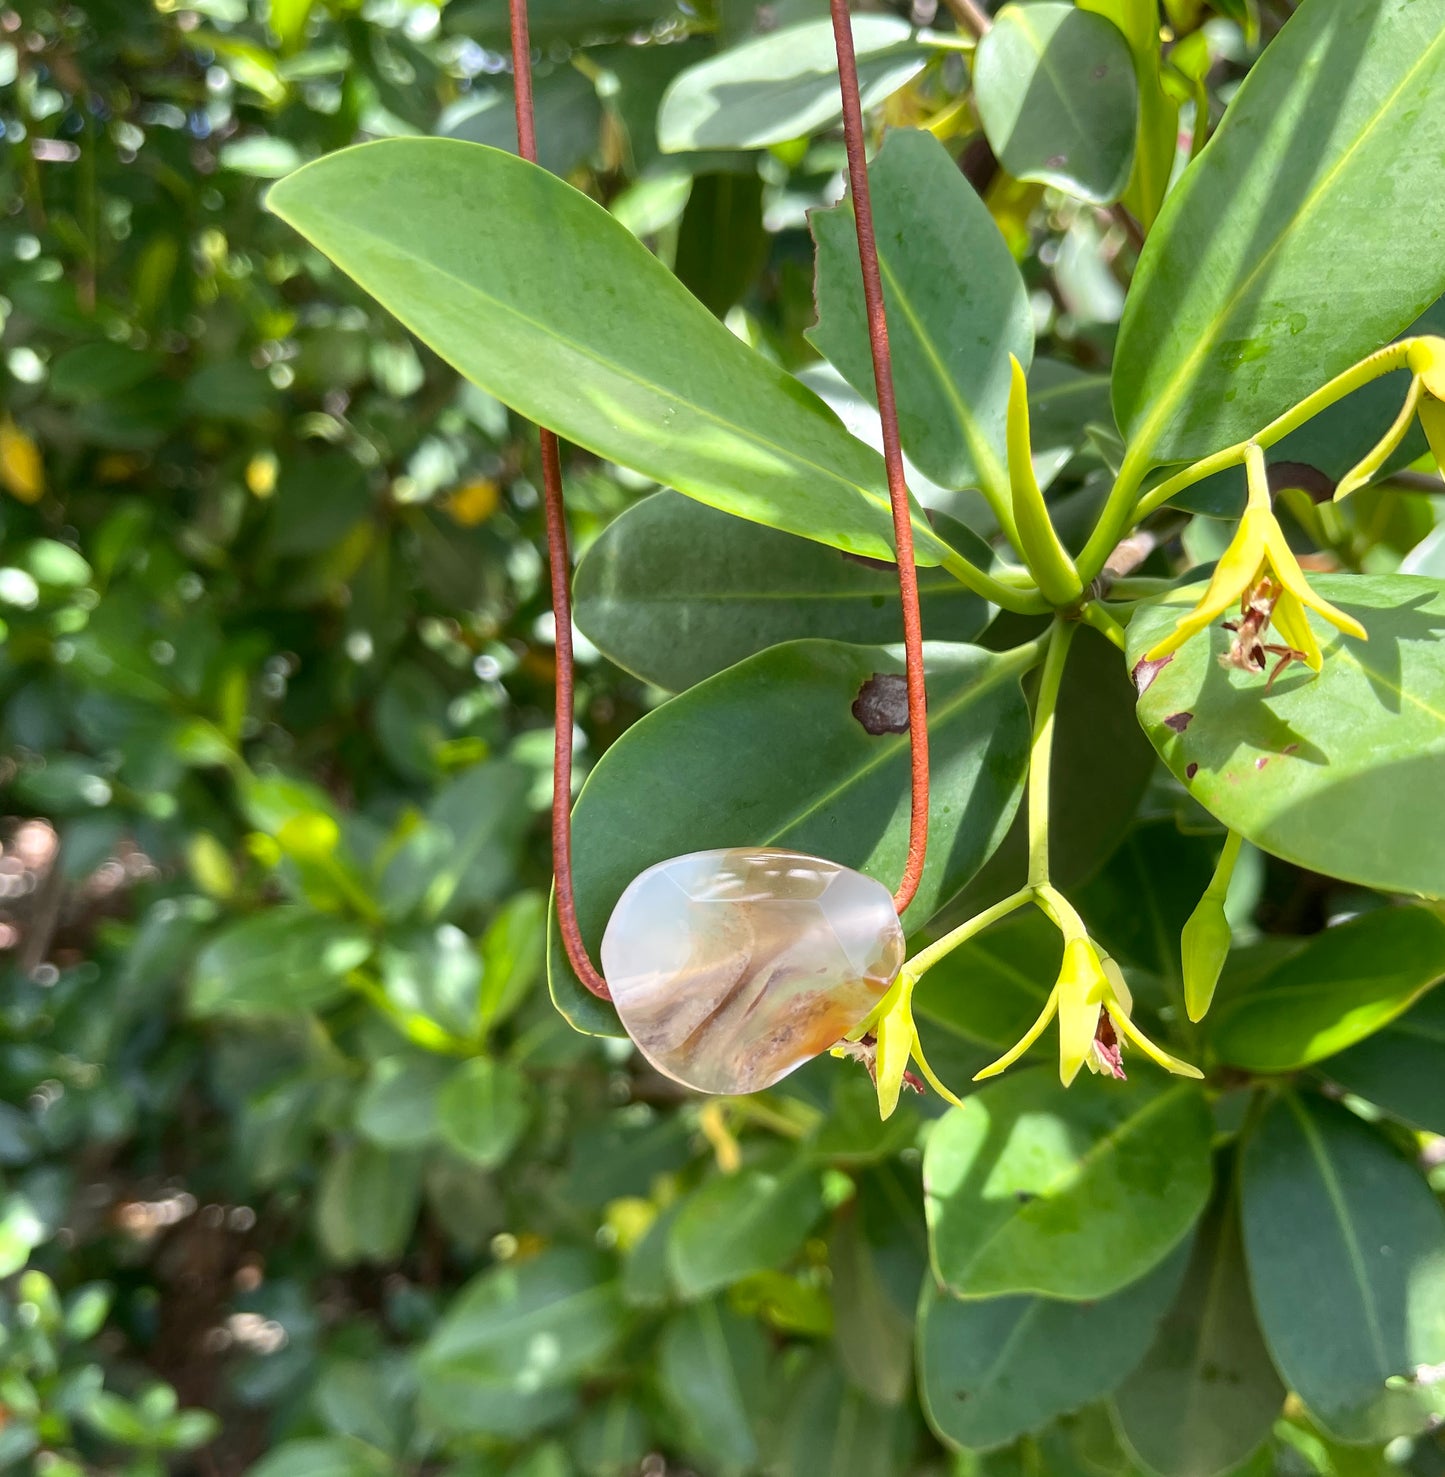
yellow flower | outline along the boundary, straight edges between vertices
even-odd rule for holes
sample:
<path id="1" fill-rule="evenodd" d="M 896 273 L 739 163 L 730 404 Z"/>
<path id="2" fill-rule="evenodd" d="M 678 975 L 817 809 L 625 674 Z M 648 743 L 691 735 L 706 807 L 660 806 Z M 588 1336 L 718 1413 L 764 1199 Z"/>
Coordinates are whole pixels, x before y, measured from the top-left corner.
<path id="1" fill-rule="evenodd" d="M 19 501 L 30 505 L 38 502 L 46 492 L 43 460 L 37 444 L 8 417 L 0 421 L 0 485 Z"/>
<path id="2" fill-rule="evenodd" d="M 909 1069 L 910 1059 L 915 1061 L 924 1079 L 949 1103 L 961 1107 L 960 1099 L 941 1083 L 924 1057 L 911 1009 L 911 997 L 917 981 L 906 970 L 901 973 L 877 1008 L 859 1030 L 856 1039 L 841 1042 L 830 1050 L 832 1055 L 860 1059 L 868 1068 L 876 1086 L 881 1119 L 887 1120 L 895 1110 L 905 1081 L 921 1092 L 921 1087 Z"/>
<path id="3" fill-rule="evenodd" d="M 1367 640 L 1367 633 L 1358 622 L 1322 598 L 1310 587 L 1273 513 L 1261 447 L 1251 444 L 1246 454 L 1250 498 L 1234 538 L 1221 557 L 1206 592 L 1195 609 L 1179 619 L 1174 630 L 1146 652 L 1146 661 L 1160 661 L 1237 604 L 1241 607 L 1241 636 L 1246 641 L 1242 655 L 1234 655 L 1233 664 L 1262 667 L 1264 649 L 1258 640 L 1272 622 L 1293 655 L 1317 672 L 1322 667 L 1322 651 L 1306 616 L 1307 606 L 1346 634 Z"/>
<path id="4" fill-rule="evenodd" d="M 1020 1041 L 1003 1056 L 976 1074 L 975 1081 L 995 1076 L 1017 1061 L 1039 1038 L 1055 1015 L 1059 1019 L 1060 1079 L 1067 1088 L 1071 1083 L 1085 1064 L 1093 1071 L 1124 1077 L 1121 1056 L 1123 1042 L 1129 1042 L 1166 1070 L 1185 1077 L 1202 1078 L 1200 1070 L 1170 1055 L 1147 1038 L 1132 1021 L 1132 997 L 1118 965 L 1086 937 L 1079 935 L 1067 938 L 1059 977 L 1038 1019 Z"/>
<path id="5" fill-rule="evenodd" d="M 1422 336 L 1408 341 L 1407 367 L 1412 371 L 1412 380 L 1400 412 L 1375 447 L 1339 481 L 1333 499 L 1339 501 L 1372 480 L 1402 441 L 1417 413 L 1438 467 L 1445 476 L 1445 402 L 1445 337 Z"/>

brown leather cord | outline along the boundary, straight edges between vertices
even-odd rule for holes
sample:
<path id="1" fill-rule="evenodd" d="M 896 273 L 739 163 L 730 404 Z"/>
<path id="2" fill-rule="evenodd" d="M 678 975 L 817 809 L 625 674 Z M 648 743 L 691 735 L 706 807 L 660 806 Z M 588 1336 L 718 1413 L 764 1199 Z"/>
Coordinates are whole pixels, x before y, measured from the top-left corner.
<path id="1" fill-rule="evenodd" d="M 895 535 L 905 638 L 912 789 L 909 847 L 904 873 L 893 902 L 902 913 L 916 894 L 926 855 L 929 803 L 929 770 L 921 628 L 909 498 L 903 471 L 884 304 L 868 187 L 856 60 L 846 0 L 831 0 L 844 114 L 844 127 Z M 577 921 L 571 862 L 571 777 L 575 701 L 570 596 L 570 568 L 557 437 L 540 428 L 547 538 L 556 641 L 556 707 L 552 828 L 557 917 L 568 959 L 583 985 L 597 998 L 611 998 L 606 982 L 591 961 Z M 509 0 L 518 146 L 522 158 L 537 162 L 527 0 Z"/>
<path id="2" fill-rule="evenodd" d="M 926 857 L 929 821 L 929 757 L 921 624 L 910 505 L 903 466 L 886 317 L 869 188 L 856 58 L 847 0 L 830 0 L 843 108 L 843 123 L 878 407 L 893 520 L 904 632 L 911 767 L 911 806 L 909 843 L 904 873 L 893 899 L 897 913 L 902 914 L 917 892 Z"/>
<path id="3" fill-rule="evenodd" d="M 556 914 L 567 957 L 582 984 L 598 999 L 611 999 L 608 986 L 589 956 L 577 919 L 571 860 L 571 791 L 574 715 L 574 666 L 570 593 L 570 568 L 558 441 L 550 430 L 539 428 L 544 490 L 544 503 L 555 636 L 556 665 L 552 829 Z M 520 155 L 534 164 L 537 159 L 527 0 L 509 0 L 514 78 L 515 113 Z"/>

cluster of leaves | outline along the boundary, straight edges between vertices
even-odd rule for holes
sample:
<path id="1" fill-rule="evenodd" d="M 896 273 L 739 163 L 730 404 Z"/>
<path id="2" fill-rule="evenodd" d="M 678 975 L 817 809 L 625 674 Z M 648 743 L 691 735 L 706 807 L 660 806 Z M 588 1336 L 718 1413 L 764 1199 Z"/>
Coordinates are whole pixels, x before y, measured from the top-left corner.
<path id="1" fill-rule="evenodd" d="M 6 709 L 0 1253 L 0 1471 L 256 1471 L 267 1477 L 715 1474 L 1439 1474 L 1445 1359 L 1445 1219 L 1431 1175 L 1445 1127 L 1445 933 L 1440 816 L 1440 552 L 1424 437 L 1413 431 L 1347 503 L 1317 502 L 1390 426 L 1405 386 L 1379 379 L 1269 448 L 1281 517 L 1372 636 L 1273 688 L 1214 664 L 1225 637 L 1195 638 L 1137 699 L 1129 665 L 1174 626 L 1244 501 L 1237 465 L 1198 481 L 1144 527 L 1147 562 L 1112 585 L 1130 656 L 1081 627 L 1058 692 L 1049 827 L 1052 879 L 1127 976 L 1139 1015 L 1208 1073 L 1180 1083 L 1129 1057 L 1130 1080 L 1060 1084 L 1042 1052 L 953 1111 L 914 1099 L 881 1124 L 863 1071 L 824 1058 L 758 1098 L 700 1104 L 645 1067 L 545 934 L 552 660 L 529 417 L 566 434 L 584 664 L 578 710 L 596 763 L 575 814 L 579 913 L 593 947 L 620 890 L 647 864 L 704 846 L 786 844 L 895 880 L 907 838 L 907 738 L 862 727 L 851 706 L 874 674 L 901 671 L 890 534 L 850 209 L 839 198 L 838 92 L 823 0 L 532 0 L 543 172 L 514 159 L 505 2 L 86 4 L 0 11 L 10 213 L 0 224 L 5 413 L 0 429 L 0 692 Z M 931 16 L 857 15 L 864 100 L 888 129 L 871 169 L 913 490 L 929 661 L 934 843 L 908 932 L 934 940 L 1021 884 L 1038 610 L 1001 556 L 1012 512 L 1008 355 L 1027 370 L 1032 475 L 1081 566 L 1124 468 L 1184 463 L 1238 441 L 1411 324 L 1445 288 L 1429 239 L 1445 122 L 1445 25 L 1408 3 L 1253 5 L 1167 0 L 1168 47 L 1154 0 L 1008 4 L 980 42 Z M 1025 1033 L 1060 969 L 1058 932 L 1031 910 L 966 941 L 923 978 L 914 1006 L 932 1064 L 957 1085 Z M 1189 1022 L 1178 943 L 1228 828 L 1247 839 L 1223 905 L 1236 943 L 1206 1020 Z M 275 205 L 397 316 L 380 309 L 261 204 L 272 178 Z M 292 175 L 359 136 L 389 140 Z"/>

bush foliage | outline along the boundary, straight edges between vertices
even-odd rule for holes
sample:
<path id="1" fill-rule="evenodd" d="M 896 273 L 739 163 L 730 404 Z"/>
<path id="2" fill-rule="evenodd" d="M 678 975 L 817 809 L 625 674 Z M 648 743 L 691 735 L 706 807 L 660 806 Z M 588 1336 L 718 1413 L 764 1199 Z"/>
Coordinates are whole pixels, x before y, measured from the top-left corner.
<path id="1" fill-rule="evenodd" d="M 1053 713 L 1053 783 L 1043 785 L 1055 913 L 1018 910 L 944 954 L 899 1007 L 940 1078 L 959 1090 L 1030 1028 L 1078 925 L 1110 1003 L 1204 1073 L 1170 1077 L 1130 1048 L 1126 1076 L 1057 1081 L 1049 1039 L 955 1110 L 929 1092 L 882 1116 L 867 1072 L 825 1055 L 757 1097 L 702 1099 L 648 1067 L 548 940 L 553 652 L 533 416 L 561 430 L 578 576 L 578 902 L 593 950 L 618 892 L 643 866 L 692 849 L 782 841 L 896 880 L 907 832 L 906 740 L 861 731 L 849 705 L 873 673 L 901 671 L 891 549 L 825 0 L 532 0 L 542 168 L 516 162 L 504 0 L 47 0 L 0 9 L 4 214 L 0 221 L 0 780 L 0 1473 L 361 1477 L 881 1477 L 1348 1477 L 1445 1474 L 1445 996 L 1445 811 L 1445 544 L 1437 525 L 1445 359 L 1387 343 L 1439 344 L 1445 21 L 1426 0 L 1041 0 L 1003 6 L 975 46 L 971 4 L 858 5 L 855 24 L 919 542 L 935 791 L 933 859 L 905 925 L 922 948 L 1023 883 L 1031 714 Z M 1368 647 L 1309 617 L 1273 544 L 1286 671 L 1220 670 L 1222 604 L 1155 674 L 1149 660 L 1215 581 L 1257 597 L 1265 518 Z M 1266 436 L 1299 403 L 1319 414 Z"/>

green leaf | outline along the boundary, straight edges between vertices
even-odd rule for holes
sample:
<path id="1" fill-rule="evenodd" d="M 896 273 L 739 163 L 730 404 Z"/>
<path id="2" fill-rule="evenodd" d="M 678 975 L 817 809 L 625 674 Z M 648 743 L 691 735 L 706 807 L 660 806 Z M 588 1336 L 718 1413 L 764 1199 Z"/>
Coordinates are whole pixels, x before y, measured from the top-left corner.
<path id="1" fill-rule="evenodd" d="M 656 1447 L 647 1416 L 639 1404 L 624 1393 L 616 1392 L 591 1407 L 575 1429 L 572 1445 L 578 1464 L 587 1477 L 629 1477 L 641 1469 L 648 1452 Z"/>
<path id="2" fill-rule="evenodd" d="M 888 1260 L 906 1265 L 916 1257 L 918 1277 L 926 1266 L 926 1249 L 921 1243 L 915 1248 L 907 1234 L 908 1225 L 898 1226 L 889 1206 L 883 1246 L 876 1246 L 865 1218 L 855 1207 L 840 1214 L 828 1246 L 835 1320 L 835 1340 L 839 1361 L 851 1382 L 885 1406 L 902 1403 L 911 1386 L 913 1330 L 912 1307 L 898 1298 L 889 1274 Z"/>
<path id="3" fill-rule="evenodd" d="M 1023 278 L 990 213 L 941 143 L 924 131 L 892 129 L 868 170 L 886 305 L 902 442 L 911 460 L 933 481 L 950 488 L 978 485 L 1003 498 L 1009 496 L 1005 428 L 1009 388 L 1008 357 L 1011 352 L 1027 369 L 1033 352 L 1033 318 Z M 819 322 L 807 336 L 865 399 L 877 403 L 851 198 L 809 218 L 817 246 L 816 292 Z"/>
<path id="4" fill-rule="evenodd" d="M 976 1092 L 941 1120 L 929 1139 L 924 1160 L 925 1190 L 935 1278 L 955 1296 L 977 1298 L 1021 1293 L 1084 1300 L 1107 1296 L 1146 1274 L 1189 1232 L 1209 1195 L 1211 1119 L 1202 1091 L 1193 1084 L 1139 1077 L 1126 1083 L 1087 1078 L 1064 1090 L 1051 1069 L 1021 1072 Z"/>
<path id="5" fill-rule="evenodd" d="M 424 1057 L 388 1057 L 374 1063 L 370 1076 L 357 1100 L 355 1118 L 357 1129 L 373 1143 L 384 1148 L 404 1148 L 419 1147 L 431 1139 L 437 1128 L 437 1094 L 447 1070 L 445 1062 Z"/>
<path id="6" fill-rule="evenodd" d="M 675 78 L 662 99 L 657 118 L 658 140 L 665 153 L 705 149 L 759 148 L 796 139 L 826 129 L 841 119 L 842 107 L 831 23 L 825 18 L 770 32 L 687 68 Z M 857 15 L 852 20 L 862 106 L 866 110 L 882 102 L 921 71 L 929 53 L 906 22 L 891 16 Z"/>
<path id="7" fill-rule="evenodd" d="M 1028 380 L 1032 462 L 1036 479 L 1044 491 L 1087 444 L 1089 427 L 1096 426 L 1112 429 L 1113 415 L 1109 400 L 1109 384 L 1107 376 L 1087 373 L 1063 361 L 1043 358 L 1033 361 Z"/>
<path id="8" fill-rule="evenodd" d="M 459 1066 L 439 1092 L 436 1103 L 437 1125 L 442 1140 L 459 1155 L 486 1169 L 496 1168 L 507 1159 L 531 1118 L 532 1092 L 526 1077 L 513 1065 L 478 1057 Z"/>
<path id="9" fill-rule="evenodd" d="M 380 955 L 382 982 L 387 999 L 409 1021 L 414 1020 L 431 1029 L 418 1037 L 424 1045 L 449 1045 L 451 1040 L 465 1040 L 472 1034 L 478 1011 L 478 996 L 482 967 L 471 940 L 457 927 L 447 924 L 438 927 L 393 930 Z"/>
<path id="10" fill-rule="evenodd" d="M 1002 1297 L 957 1301 L 927 1279 L 919 1301 L 917 1333 L 921 1399 L 932 1429 L 950 1446 L 964 1450 L 1000 1447 L 1108 1393 L 1138 1363 L 1179 1286 L 1189 1253 L 1185 1242 L 1142 1279 L 1099 1301 L 1071 1302 L 1042 1297 Z"/>
<path id="11" fill-rule="evenodd" d="M 1287 1072 L 1328 1057 L 1372 1035 L 1407 1010 L 1421 994 L 1445 975 L 1445 921 L 1427 908 L 1415 906 L 1375 910 L 1314 936 L 1303 950 L 1219 1008 L 1209 1023 L 1209 1044 L 1221 1061 L 1254 1072 Z"/>
<path id="12" fill-rule="evenodd" d="M 599 1258 L 581 1251 L 558 1248 L 520 1264 L 499 1266 L 470 1281 L 460 1292 L 418 1355 L 423 1412 L 444 1432 L 479 1432 L 519 1439 L 567 1412 L 573 1399 L 566 1386 L 603 1365 L 624 1334 L 624 1316 L 618 1290 Z"/>
<path id="13" fill-rule="evenodd" d="M 1341 575 L 1312 578 L 1314 589 L 1361 620 L 1371 637 L 1364 645 L 1309 616 L 1325 655 L 1318 676 L 1297 667 L 1280 678 L 1267 696 L 1262 678 L 1218 665 L 1230 638 L 1219 626 L 1186 642 L 1138 698 L 1138 720 L 1171 770 L 1215 817 L 1263 849 L 1313 871 L 1386 891 L 1445 897 L 1445 789 L 1436 782 L 1445 751 L 1445 662 L 1441 661 L 1440 629 L 1445 625 L 1445 583 L 1414 576 Z M 1204 592 L 1195 584 L 1138 613 L 1129 628 L 1129 661 L 1134 664 Z"/>
<path id="14" fill-rule="evenodd" d="M 1256 1310 L 1276 1367 L 1316 1420 L 1331 1434 L 1347 1442 L 1381 1442 L 1425 1430 L 1445 1409 L 1445 1390 L 1415 1377 L 1417 1369 L 1445 1362 L 1445 1215 L 1422 1176 L 1371 1128 L 1338 1104 L 1283 1094 L 1272 1104 L 1242 1152 L 1242 1209 L 1244 1240 Z"/>
<path id="15" fill-rule="evenodd" d="M 389 139 L 348 149 L 306 166 L 272 188 L 268 203 L 463 375 L 520 413 L 596 453 L 719 508 L 857 553 L 891 558 L 892 524 L 881 457 L 850 436 L 817 397 L 730 333 L 619 223 L 596 203 L 536 166 L 496 149 L 449 140 Z M 929 566 L 947 557 L 947 549 L 915 513 L 918 561 Z"/>
<path id="16" fill-rule="evenodd" d="M 682 1429 L 687 1446 L 707 1459 L 709 1470 L 726 1477 L 753 1471 L 759 1459 L 758 1420 L 767 1395 L 771 1361 L 765 1338 L 757 1323 L 742 1318 L 713 1302 L 699 1305 L 672 1319 L 663 1330 L 657 1352 L 657 1379 L 664 1400 Z"/>
<path id="17" fill-rule="evenodd" d="M 1324 1071 L 1330 1079 L 1416 1129 L 1445 1135 L 1445 990 L 1426 995 L 1414 1008 L 1361 1043 L 1331 1059 Z"/>
<path id="18" fill-rule="evenodd" d="M 544 967 L 546 946 L 546 896 L 539 891 L 525 891 L 510 896 L 488 924 L 479 944 L 483 970 L 477 1006 L 478 1029 L 485 1033 L 509 1017 L 525 999 Z"/>
<path id="19" fill-rule="evenodd" d="M 775 1469 L 779 1477 L 870 1477 L 907 1471 L 909 1452 L 916 1438 L 910 1410 L 905 1407 L 880 1407 L 846 1383 L 841 1371 L 827 1359 L 817 1358 L 788 1392 Z"/>
<path id="20" fill-rule="evenodd" d="M 826 857 L 892 883 L 903 866 L 908 825 L 908 741 L 906 732 L 869 733 L 851 710 L 862 689 L 878 672 L 896 677 L 903 667 L 894 650 L 805 640 L 771 648 L 698 685 L 642 719 L 610 748 L 589 777 L 574 813 L 574 877 L 580 926 L 595 956 L 607 920 L 622 890 L 645 868 L 670 857 L 715 847 L 776 845 Z M 945 894 L 977 869 L 1009 823 L 1020 797 L 1028 740 L 1026 711 L 1017 679 L 1021 661 L 968 646 L 929 647 L 929 727 L 934 799 L 929 860 L 908 919 L 922 921 Z M 612 1014 L 586 995 L 568 967 L 554 919 L 548 967 L 557 1006 L 580 1029 L 617 1032 Z"/>
<path id="21" fill-rule="evenodd" d="M 420 1193 L 420 1160 L 415 1154 L 384 1149 L 368 1144 L 348 1145 L 327 1159 L 322 1169 L 315 1205 L 316 1232 L 323 1248 L 333 1261 L 344 1266 L 362 1261 L 391 1262 L 401 1255 L 414 1225 Z"/>
<path id="22" fill-rule="evenodd" d="M 607 527 L 582 560 L 576 575 L 575 618 L 580 629 L 617 664 L 663 687 L 677 692 L 769 646 L 809 636 L 869 644 L 902 640 L 901 612 L 896 570 L 871 568 L 831 549 L 724 514 L 668 490 L 637 502 Z M 925 570 L 918 577 L 924 630 L 933 641 L 967 641 L 980 632 L 987 620 L 987 605 L 943 571 Z M 989 552 L 960 528 L 960 551 L 986 565 Z"/>
<path id="23" fill-rule="evenodd" d="M 346 975 L 369 957 L 373 946 L 363 930 L 355 925 L 296 906 L 284 905 L 270 908 L 226 926 L 207 944 L 197 959 L 190 989 L 190 1005 L 195 1014 L 239 1013 L 252 1014 L 319 1009 L 346 993 Z"/>
<path id="24" fill-rule="evenodd" d="M 763 225 L 763 180 L 757 173 L 711 172 L 696 176 L 680 223 L 673 269 L 681 282 L 714 314 L 721 318 L 746 294 L 767 257 L 768 237 Z"/>
<path id="25" fill-rule="evenodd" d="M 1234 1471 L 1269 1435 L 1286 1393 L 1273 1366 L 1255 1317 L 1245 1265 L 1233 1173 L 1228 1174 L 1200 1226 L 1180 1292 L 1142 1361 L 1114 1395 L 1114 1410 L 1124 1438 L 1143 1463 L 1159 1477 L 1214 1477 Z"/>
<path id="26" fill-rule="evenodd" d="M 1123 36 L 1109 20 L 1055 0 L 1003 6 L 978 46 L 974 68 L 975 98 L 987 140 L 1002 165 L 1013 178 L 1052 185 L 1094 203 L 1105 204 L 1118 199 L 1127 185 L 1134 154 L 1138 94 L 1133 61 Z"/>
<path id="27" fill-rule="evenodd" d="M 1394 337 L 1445 290 L 1445 267 L 1438 252 L 1436 203 L 1445 191 L 1445 18 L 1413 0 L 1369 0 L 1345 7 L 1328 0 L 1305 0 L 1246 76 L 1207 148 L 1171 192 L 1141 256 L 1126 304 L 1115 357 L 1114 406 L 1132 458 L 1147 464 L 1198 458 L 1247 437 L 1332 376 Z"/>
<path id="28" fill-rule="evenodd" d="M 683 1203 L 671 1230 L 667 1253 L 672 1281 L 684 1298 L 697 1299 L 728 1286 L 751 1273 L 780 1266 L 799 1250 L 824 1209 L 818 1171 L 804 1161 L 790 1164 L 746 1167 L 732 1174 L 721 1174 L 693 1192 Z"/>

